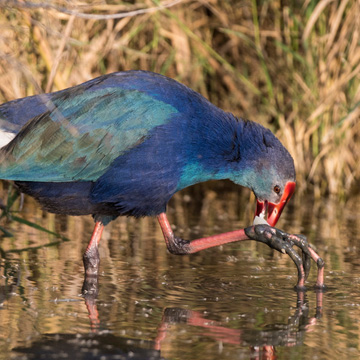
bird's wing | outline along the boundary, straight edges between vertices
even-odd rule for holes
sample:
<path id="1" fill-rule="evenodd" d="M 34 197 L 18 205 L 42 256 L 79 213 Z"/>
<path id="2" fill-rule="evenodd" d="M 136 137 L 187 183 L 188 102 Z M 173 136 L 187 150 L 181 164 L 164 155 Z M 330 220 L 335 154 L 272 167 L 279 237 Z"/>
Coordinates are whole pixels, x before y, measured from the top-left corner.
<path id="1" fill-rule="evenodd" d="M 73 181 L 95 181 L 103 174 L 115 159 L 145 140 L 151 130 L 168 122 L 178 110 L 168 103 L 137 90 L 125 89 L 119 87 L 99 88 L 86 91 L 78 86 L 45 98 L 45 111 L 29 120 L 22 128 L 13 140 L 0 150 L 0 178 L 4 179 L 22 181 L 62 182 Z"/>

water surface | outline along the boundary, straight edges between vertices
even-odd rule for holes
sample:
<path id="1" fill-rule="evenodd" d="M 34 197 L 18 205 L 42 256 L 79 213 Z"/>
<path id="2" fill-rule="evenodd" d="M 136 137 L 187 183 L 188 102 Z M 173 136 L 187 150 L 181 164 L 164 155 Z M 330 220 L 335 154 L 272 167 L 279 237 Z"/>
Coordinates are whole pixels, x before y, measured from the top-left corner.
<path id="1" fill-rule="evenodd" d="M 273 251 L 262 244 L 248 241 L 211 249 L 189 256 L 175 256 L 168 253 L 159 227 L 155 219 L 120 218 L 106 227 L 100 248 L 101 272 L 98 281 L 98 293 L 86 298 L 80 296 L 83 284 L 82 254 L 91 235 L 93 224 L 92 217 L 75 217 L 57 216 L 43 212 L 33 200 L 26 197 L 22 211 L 13 215 L 36 223 L 65 237 L 60 238 L 16 221 L 2 220 L 1 225 L 15 236 L 0 238 L 1 255 L 0 270 L 0 359 L 266 359 L 357 359 L 360 355 L 360 274 L 359 242 L 360 218 L 359 197 L 345 203 L 328 199 L 315 200 L 310 197 L 298 196 L 291 201 L 278 225 L 288 232 L 305 234 L 326 262 L 325 279 L 329 291 L 322 294 L 312 290 L 316 280 L 316 267 L 312 268 L 307 284 L 309 290 L 304 294 L 297 294 L 293 289 L 297 279 L 297 269 L 287 256 Z M 190 239 L 237 229 L 250 224 L 254 206 L 247 191 L 242 192 L 228 183 L 219 182 L 205 186 L 200 185 L 180 193 L 170 202 L 168 215 L 177 235 Z M 5 188 L 0 196 L 6 200 L 7 193 Z M 18 201 L 12 209 L 18 209 Z"/>

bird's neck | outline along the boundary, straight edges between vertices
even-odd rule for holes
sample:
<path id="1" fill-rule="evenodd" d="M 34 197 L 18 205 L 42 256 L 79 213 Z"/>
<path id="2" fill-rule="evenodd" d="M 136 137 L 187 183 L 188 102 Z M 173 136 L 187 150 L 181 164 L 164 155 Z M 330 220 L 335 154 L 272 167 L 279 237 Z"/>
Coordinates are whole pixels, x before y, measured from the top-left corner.
<path id="1" fill-rule="evenodd" d="M 229 179 L 240 185 L 249 187 L 252 170 L 251 162 L 249 162 L 247 154 L 255 151 L 251 151 L 252 142 L 247 138 L 251 138 L 252 132 L 248 130 L 245 121 L 236 119 L 232 114 L 222 112 L 220 115 L 209 120 L 204 120 L 199 128 L 195 129 L 189 136 L 192 144 L 192 151 L 188 154 L 186 163 L 182 167 L 182 171 L 177 190 L 180 190 L 186 187 L 194 184 L 211 180 L 216 180 Z"/>

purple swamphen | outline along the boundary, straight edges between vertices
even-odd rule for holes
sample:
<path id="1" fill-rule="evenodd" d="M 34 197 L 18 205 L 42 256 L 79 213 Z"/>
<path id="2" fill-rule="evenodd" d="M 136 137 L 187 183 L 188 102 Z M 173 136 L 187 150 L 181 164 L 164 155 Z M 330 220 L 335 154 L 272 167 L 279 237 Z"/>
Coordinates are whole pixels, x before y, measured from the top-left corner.
<path id="1" fill-rule="evenodd" d="M 13 180 L 21 191 L 36 198 L 45 210 L 55 213 L 74 215 L 92 214 L 95 220 L 95 228 L 84 257 L 85 272 L 89 275 L 97 275 L 99 263 L 98 246 L 104 225 L 121 215 L 141 216 L 156 216 L 162 229 L 168 250 L 174 254 L 188 254 L 230 242 L 249 239 L 260 241 L 279 251 L 288 253 L 298 267 L 299 277 L 298 287 L 302 287 L 309 270 L 309 259 L 321 260 L 302 237 L 287 234 L 274 228 L 285 205 L 295 190 L 295 171 L 292 157 L 270 130 L 254 122 L 238 118 L 216 107 L 199 94 L 174 80 L 155 73 L 143 71 L 128 71 L 105 75 L 65 90 L 11 101 L 0 106 L 0 179 Z M 174 236 L 165 213 L 167 203 L 174 193 L 191 185 L 213 179 L 231 179 L 234 183 L 250 188 L 257 198 L 255 217 L 257 223 L 245 229 L 199 239 L 189 242 Z M 303 251 L 303 260 L 293 248 L 294 244 Z"/>

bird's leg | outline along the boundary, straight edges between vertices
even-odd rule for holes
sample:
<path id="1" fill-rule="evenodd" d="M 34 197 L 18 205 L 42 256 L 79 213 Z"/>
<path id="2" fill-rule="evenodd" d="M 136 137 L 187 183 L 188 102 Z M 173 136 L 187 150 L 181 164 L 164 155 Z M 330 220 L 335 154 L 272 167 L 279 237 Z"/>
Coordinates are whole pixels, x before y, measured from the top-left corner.
<path id="1" fill-rule="evenodd" d="M 83 256 L 83 260 L 85 271 L 85 276 L 96 276 L 98 275 L 100 259 L 99 256 L 98 247 L 104 227 L 104 225 L 101 221 L 97 221 L 90 241 L 86 250 Z"/>
<path id="2" fill-rule="evenodd" d="M 175 236 L 172 230 L 169 222 L 165 213 L 161 213 L 161 214 L 157 216 L 158 220 L 164 236 L 167 247 L 170 253 L 177 255 L 182 255 L 195 253 L 205 249 L 222 245 L 231 242 L 245 240 L 249 240 L 243 229 L 235 231 L 198 239 L 191 241 L 184 240 Z"/>
<path id="3" fill-rule="evenodd" d="M 227 243 L 245 240 L 255 240 L 266 244 L 270 247 L 280 252 L 288 254 L 294 262 L 298 270 L 298 281 L 296 288 L 300 290 L 305 289 L 304 285 L 310 269 L 310 257 L 316 262 L 318 267 L 318 274 L 316 288 L 324 289 L 324 262 L 314 250 L 309 245 L 305 237 L 297 235 L 292 235 L 267 225 L 255 225 L 247 228 L 212 236 L 202 238 L 191 241 L 191 242 L 175 237 L 165 213 L 161 213 L 157 218 L 161 227 L 165 240 L 168 249 L 172 254 L 181 255 L 194 253 L 212 247 L 223 245 Z M 293 248 L 294 244 L 302 250 L 302 256 L 299 255 Z"/>
<path id="4" fill-rule="evenodd" d="M 94 230 L 91 238 L 87 248 L 83 256 L 83 259 L 85 271 L 85 275 L 83 284 L 82 288 L 82 292 L 88 312 L 92 331 L 96 333 L 99 329 L 100 322 L 96 302 L 97 297 L 98 293 L 98 276 L 100 259 L 99 256 L 98 247 L 104 227 L 104 224 L 100 221 L 96 221 Z"/>
<path id="5" fill-rule="evenodd" d="M 190 246 L 190 242 L 177 237 L 175 237 L 170 224 L 165 213 L 161 213 L 161 214 L 157 216 L 158 221 L 160 225 L 166 244 L 168 250 L 171 254 L 178 255 L 183 255 L 192 253 Z"/>

